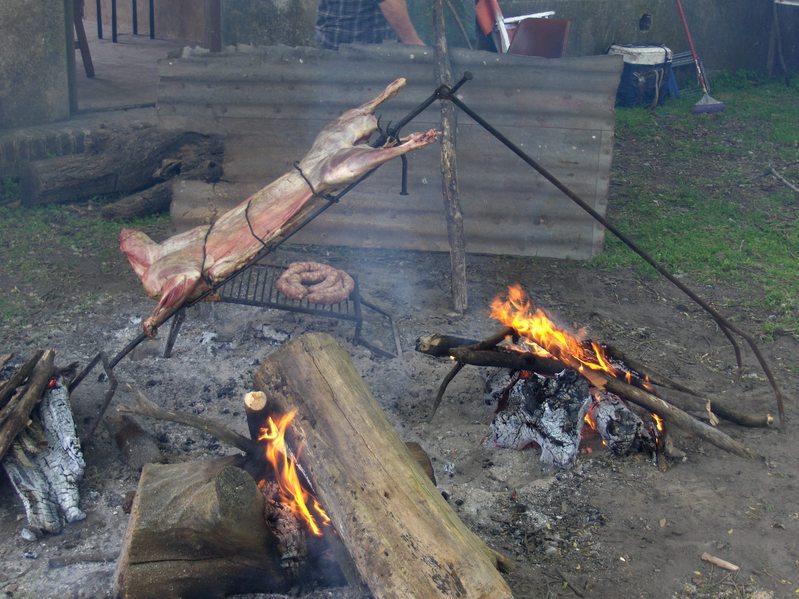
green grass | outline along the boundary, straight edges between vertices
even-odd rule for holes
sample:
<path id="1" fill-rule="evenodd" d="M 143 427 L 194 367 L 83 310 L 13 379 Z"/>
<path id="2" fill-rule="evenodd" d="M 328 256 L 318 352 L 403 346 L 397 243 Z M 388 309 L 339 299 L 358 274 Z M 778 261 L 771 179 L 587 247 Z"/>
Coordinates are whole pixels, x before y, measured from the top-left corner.
<path id="1" fill-rule="evenodd" d="M 91 279 L 115 273 L 126 267 L 124 257 L 119 250 L 117 238 L 121 228 L 126 225 L 151 231 L 167 225 L 168 216 L 149 217 L 126 222 L 103 220 L 94 203 L 71 206 L 49 206 L 37 208 L 15 208 L 11 197 L 5 204 L 0 204 L 0 283 L 5 291 L 0 297 L 0 321 L 13 322 L 30 314 L 43 306 L 55 295 L 68 297 L 70 302 L 82 302 L 96 294 L 92 289 Z"/>
<path id="2" fill-rule="evenodd" d="M 725 113 L 696 116 L 689 111 L 698 98 L 695 93 L 652 111 L 644 109 L 617 109 L 618 157 L 611 178 L 616 182 L 609 200 L 608 217 L 672 272 L 684 275 L 701 284 L 718 284 L 740 290 L 745 306 L 763 322 L 763 333 L 785 332 L 799 336 L 799 195 L 765 173 L 771 163 L 796 184 L 799 180 L 799 89 L 773 81 L 763 81 L 749 75 L 717 77 L 712 95 L 726 104 Z M 614 268 L 643 264 L 640 259 L 609 234 L 604 253 L 591 263 L 598 268 Z"/>

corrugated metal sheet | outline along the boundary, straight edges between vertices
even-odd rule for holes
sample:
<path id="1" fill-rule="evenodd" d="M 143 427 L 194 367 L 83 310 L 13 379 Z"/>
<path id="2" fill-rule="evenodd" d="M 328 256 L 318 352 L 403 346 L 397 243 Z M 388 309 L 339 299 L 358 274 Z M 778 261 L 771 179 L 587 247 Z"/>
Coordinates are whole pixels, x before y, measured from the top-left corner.
<path id="1" fill-rule="evenodd" d="M 236 156 L 226 177 L 266 183 L 285 171 L 306 152 L 317 132 L 340 113 L 369 99 L 396 77 L 407 77 L 409 86 L 380 110 L 383 122 L 399 120 L 435 90 L 432 48 L 385 45 L 342 48 L 338 53 L 308 48 L 271 47 L 161 61 L 158 109 L 162 125 L 240 136 L 228 145 L 228 156 Z M 460 98 L 509 137 L 598 210 L 605 213 L 613 142 L 615 95 L 622 64 L 618 57 L 598 56 L 549 60 L 456 49 L 452 54 L 453 72 L 471 71 L 475 78 L 461 89 Z M 601 251 L 604 229 L 464 114 L 459 115 L 458 169 L 467 245 L 469 252 L 585 259 Z M 437 145 L 410 155 L 409 196 L 399 195 L 399 161 L 386 165 L 303 232 L 298 241 L 352 246 L 428 250 L 448 250 Z M 435 104 L 406 127 L 406 132 L 438 126 L 440 114 Z"/>

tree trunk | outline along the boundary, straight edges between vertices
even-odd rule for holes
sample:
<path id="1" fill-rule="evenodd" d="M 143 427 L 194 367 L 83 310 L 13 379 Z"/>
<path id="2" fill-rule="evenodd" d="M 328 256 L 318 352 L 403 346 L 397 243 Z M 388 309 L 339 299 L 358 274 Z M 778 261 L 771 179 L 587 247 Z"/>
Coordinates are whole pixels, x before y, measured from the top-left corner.
<path id="1" fill-rule="evenodd" d="M 363 580 L 376 598 L 465 597 L 501 599 L 512 595 L 496 568 L 508 565 L 463 524 L 411 456 L 345 353 L 328 334 L 306 334 L 285 345 L 267 358 L 255 375 L 256 387 L 267 394 L 271 413 L 283 413 L 296 408 L 297 414 L 287 438 L 295 450 L 301 443 L 303 468 L 309 474 L 317 496 L 350 554 Z"/>
<path id="2" fill-rule="evenodd" d="M 106 219 L 128 219 L 166 212 L 169 210 L 172 195 L 171 191 L 172 181 L 157 184 L 140 192 L 125 197 L 104 206 L 101 210 L 102 217 Z"/>
<path id="3" fill-rule="evenodd" d="M 90 148 L 82 154 L 65 156 L 29 162 L 21 172 L 20 188 L 23 204 L 27 206 L 78 201 L 96 196 L 135 191 L 149 187 L 161 180 L 154 175 L 165 159 L 181 156 L 196 156 L 215 150 L 220 145 L 217 140 L 195 133 L 166 132 L 151 126 L 134 131 L 128 130 L 116 131 L 95 137 Z M 193 145 L 205 149 L 188 148 Z"/>

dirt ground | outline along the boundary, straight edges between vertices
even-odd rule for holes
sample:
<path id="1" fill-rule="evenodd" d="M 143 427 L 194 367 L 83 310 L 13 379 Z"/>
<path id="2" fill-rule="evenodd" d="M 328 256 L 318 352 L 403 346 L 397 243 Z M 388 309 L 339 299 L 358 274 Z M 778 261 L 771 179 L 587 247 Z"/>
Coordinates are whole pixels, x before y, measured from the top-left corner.
<path id="1" fill-rule="evenodd" d="M 275 253 L 269 261 L 315 260 L 327 262 L 358 276 L 362 295 L 393 315 L 404 353 L 384 359 L 353 343 L 353 324 L 329 319 L 227 304 L 207 304 L 191 309 L 170 360 L 161 357 L 166 331 L 140 346 L 115 369 L 120 382 L 133 382 L 160 406 L 214 418 L 246 435 L 241 399 L 251 387 L 254 370 L 273 349 L 307 331 L 329 331 L 343 346 L 404 440 L 419 442 L 432 459 L 440 489 L 460 516 L 486 543 L 511 557 L 516 567 L 506 576 L 516 598 L 592 597 L 597 598 L 785 598 L 799 595 L 799 449 L 790 425 L 785 432 L 720 425 L 763 457 L 743 460 L 672 429 L 675 443 L 688 456 L 663 473 L 646 454 L 617 458 L 600 449 L 580 457 L 574 469 L 560 473 L 541 468 L 536 450 L 503 450 L 483 445 L 496 406 L 485 400 L 484 379 L 489 370 L 467 367 L 451 384 L 439 411 L 431 418 L 432 399 L 451 364 L 413 351 L 418 336 L 438 332 L 484 339 L 500 327 L 486 315 L 490 300 L 514 282 L 522 283 L 537 303 L 563 323 L 586 328 L 592 338 L 609 343 L 688 386 L 738 404 L 749 413 L 775 412 L 774 396 L 750 352 L 739 380 L 730 344 L 706 315 L 669 283 L 629 270 L 601 271 L 570 262 L 485 256 L 468 257 L 469 309 L 465 316 L 451 312 L 449 298 L 449 259 L 447 255 L 292 246 Z M 121 254 L 112 259 L 73 248 L 62 230 L 30 260 L 45 264 L 52 278 L 27 280 L 20 271 L 0 271 L 0 290 L 29 297 L 36 309 L 25 318 L 0 323 L 0 354 L 14 351 L 22 361 L 37 348 L 55 348 L 58 364 L 87 363 L 100 349 L 113 354 L 135 337 L 152 305 Z M 80 495 L 87 520 L 66 526 L 63 534 L 28 543 L 19 535 L 26 523 L 20 502 L 4 474 L 0 474 L 0 589 L 8 597 L 110 597 L 115 565 L 128 519 L 123 509 L 126 495 L 137 487 L 138 473 L 126 466 L 110 434 L 102 425 L 84 445 L 87 468 Z M 170 463 L 233 453 L 214 439 L 180 425 L 143 420 Z M 750 290 L 716 284 L 693 287 L 739 326 L 755 334 L 772 315 Z M 785 395 L 788 421 L 796 421 L 799 342 L 790 335 L 759 340 Z M 650 154 L 663 149 L 629 142 L 616 147 L 611 202 L 625 201 L 621 171 L 647 167 Z M 95 370 L 72 395 L 79 432 L 85 432 L 107 388 Z M 742 566 L 738 573 L 728 573 L 700 560 L 704 551 Z M 390 332 L 381 322 L 369 321 L 365 334 L 390 348 Z M 360 597 L 357 591 L 296 589 L 302 597 Z M 664 180 L 694 180 L 709 163 L 697 161 L 694 172 L 660 173 Z M 756 177 L 759 166 L 753 161 L 737 165 Z M 97 218 L 96 211 L 76 206 L 88 218 Z M 165 229 L 149 231 L 159 240 L 170 233 Z M 114 404 L 126 401 L 127 393 L 120 389 Z"/>
<path id="2" fill-rule="evenodd" d="M 437 414 L 430 419 L 432 399 L 450 364 L 413 351 L 417 336 L 437 332 L 484 338 L 498 329 L 485 310 L 493 297 L 516 280 L 563 322 L 587 326 L 592 337 L 606 341 L 692 387 L 735 401 L 751 412 L 775 411 L 771 391 L 750 355 L 742 379 L 737 382 L 731 348 L 710 320 L 667 283 L 628 271 L 598 272 L 574 263 L 486 256 L 469 257 L 470 310 L 463 316 L 450 312 L 447 255 L 346 250 L 295 246 L 274 255 L 279 262 L 312 258 L 333 264 L 359 276 L 363 296 L 394 315 L 404 353 L 398 358 L 379 358 L 352 342 L 351 323 L 278 311 L 222 304 L 192 308 L 170 359 L 159 357 L 167 331 L 141 346 L 115 369 L 120 380 L 134 382 L 159 404 L 217 419 L 246 434 L 241 402 L 257 365 L 280 344 L 309 330 L 330 332 L 341 342 L 403 438 L 419 442 L 433 460 L 439 487 L 465 522 L 490 545 L 512 557 L 516 568 L 506 577 L 516 597 L 790 597 L 799 591 L 799 510 L 797 446 L 793 433 L 720 425 L 766 459 L 743 460 L 674 430 L 676 444 L 688 457 L 662 473 L 646 455 L 616 458 L 599 451 L 581 456 L 572 471 L 554 472 L 540 468 L 536 450 L 502 450 L 482 445 L 495 408 L 484 400 L 483 370 L 468 367 L 453 382 Z M 0 480 L 0 590 L 8 597 L 108 597 L 127 519 L 122 507 L 125 495 L 136 487 L 138 474 L 126 466 L 104 426 L 84 446 L 88 470 L 80 489 L 86 521 L 68 525 L 63 534 L 27 543 L 19 534 L 25 522 L 20 502 L 5 477 Z M 22 358 L 38 347 L 54 347 L 58 364 L 85 363 L 100 349 L 114 353 L 138 333 L 141 318 L 153 307 L 122 260 L 107 276 L 89 259 L 77 269 L 72 258 L 69 276 L 35 292 L 48 298 L 48 308 L 23 323 L 2 323 L 3 352 L 16 351 Z M 213 439 L 178 425 L 142 420 L 156 436 L 168 461 L 184 461 L 232 453 Z M 761 344 L 788 398 L 787 414 L 795 419 L 797 340 L 784 336 Z M 106 389 L 95 372 L 72 395 L 78 427 L 85 430 Z M 706 285 L 700 291 L 744 327 L 757 328 L 736 306 L 740 291 Z M 734 575 L 699 560 L 705 551 L 742 566 Z M 352 591 L 318 592 L 300 588 L 300 596 L 352 597 Z M 386 342 L 388 330 L 378 322 L 367 334 Z M 24 284 L 7 272 L 0 276 L 5 289 Z M 74 559 L 76 563 L 60 566 L 58 558 Z M 125 401 L 127 393 L 119 391 L 115 403 Z M 46 260 L 70 260 L 50 254 Z"/>

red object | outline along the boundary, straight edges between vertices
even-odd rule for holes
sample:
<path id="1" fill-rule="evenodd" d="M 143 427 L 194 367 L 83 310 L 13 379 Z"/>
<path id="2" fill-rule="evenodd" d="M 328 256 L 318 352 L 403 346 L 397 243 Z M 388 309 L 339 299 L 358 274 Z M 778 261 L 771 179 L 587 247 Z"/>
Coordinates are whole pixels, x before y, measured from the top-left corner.
<path id="1" fill-rule="evenodd" d="M 698 81 L 704 93 L 709 93 L 707 84 L 693 41 L 685 14 L 680 0 L 676 0 L 676 2 L 688 41 L 690 50 L 697 72 Z"/>
<path id="2" fill-rule="evenodd" d="M 509 54 L 558 58 L 564 54 L 567 43 L 571 20 L 565 19 L 535 18 L 525 19 L 513 24 L 504 25 L 504 18 L 498 0 L 478 0 L 475 7 L 476 19 L 478 26 L 484 35 L 491 36 L 496 32 L 498 27 L 504 27 L 509 41 L 507 52 Z M 494 36 L 495 45 L 500 49 L 500 41 Z"/>
<path id="3" fill-rule="evenodd" d="M 498 4 L 497 0 L 478 0 L 475 9 L 477 23 L 484 35 L 491 35 L 498 15 L 501 15 L 501 10 Z"/>

